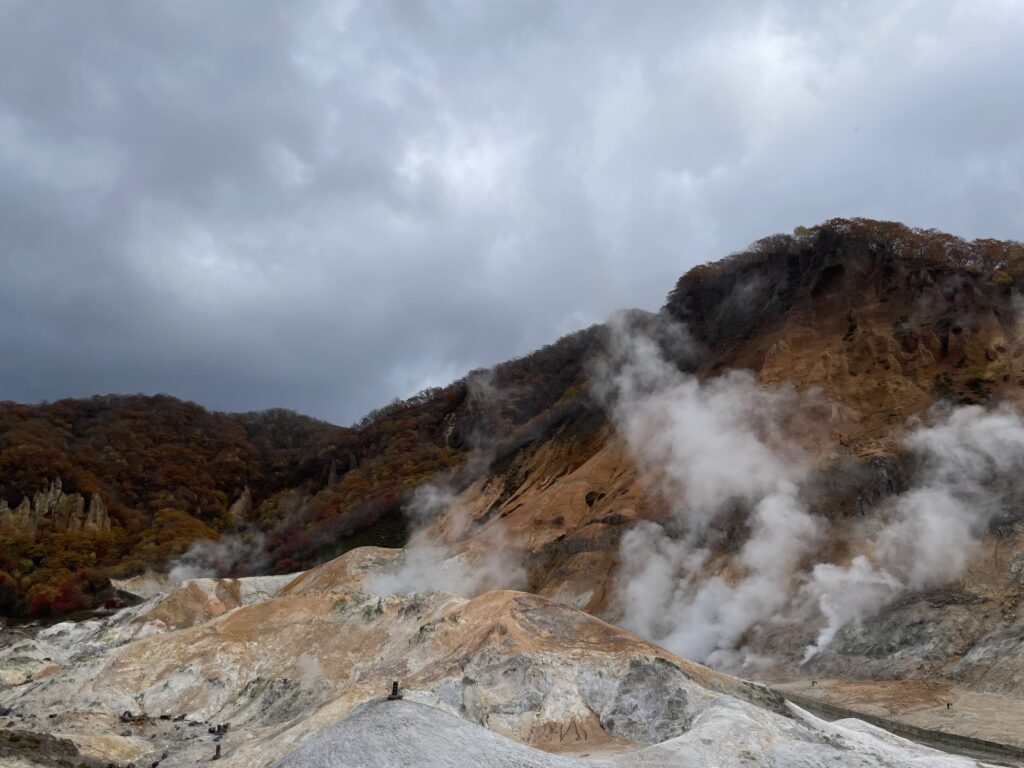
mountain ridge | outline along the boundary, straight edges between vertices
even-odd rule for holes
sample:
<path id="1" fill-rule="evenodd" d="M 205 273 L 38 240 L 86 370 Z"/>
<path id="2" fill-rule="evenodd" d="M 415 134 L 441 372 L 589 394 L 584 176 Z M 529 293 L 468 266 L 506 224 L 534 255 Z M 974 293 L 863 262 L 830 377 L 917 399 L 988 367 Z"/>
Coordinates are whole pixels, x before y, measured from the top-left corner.
<path id="1" fill-rule="evenodd" d="M 355 749 L 354 762 L 372 766 L 426 747 L 437 764 L 456 764 L 460 757 L 431 738 L 435 730 L 537 768 L 581 760 L 594 765 L 672 765 L 693 760 L 725 765 L 973 765 L 976 748 L 1000 761 L 1024 748 L 1015 729 L 1024 698 L 1024 337 L 1020 332 L 1024 258 L 1017 244 L 970 243 L 882 222 L 852 219 L 767 239 L 717 265 L 696 268 L 681 279 L 660 312 L 627 311 L 528 355 L 380 409 L 352 428 L 338 428 L 283 411 L 226 417 L 170 398 L 98 398 L 40 407 L 0 406 L 0 480 L 6 495 L 56 465 L 62 498 L 45 508 L 84 510 L 85 494 L 109 496 L 110 528 L 0 530 L 0 601 L 46 622 L 0 625 L 0 712 L 10 733 L 0 752 L 17 760 L 144 761 L 175 767 L 220 756 L 225 765 L 335 763 L 338 748 Z M 971 759 L 944 755 L 857 720 L 826 723 L 784 699 L 787 694 L 819 711 L 855 713 L 970 750 Z M 414 729 L 415 746 L 391 743 L 393 718 Z M 382 700 L 397 679 L 405 704 Z"/>
<path id="2" fill-rule="evenodd" d="M 96 495 L 109 510 L 114 530 L 94 532 L 85 547 L 56 531 L 45 546 L 8 526 L 0 532 L 12 553 L 38 552 L 31 557 L 9 556 L 0 566 L 6 590 L 2 611 L 52 613 L 56 592 L 80 569 L 94 566 L 85 550 L 99 552 L 98 567 L 118 577 L 169 564 L 196 541 L 236 534 L 266 541 L 260 571 L 282 572 L 311 565 L 345 550 L 344 541 L 398 545 L 406 532 L 400 520 L 413 488 L 438 476 L 454 476 L 456 485 L 489 474 L 494 477 L 540 434 L 582 437 L 578 445 L 596 445 L 610 433 L 606 411 L 590 392 L 594 362 L 608 352 L 609 325 L 578 331 L 539 351 L 374 411 L 354 427 L 340 427 L 279 409 L 247 414 L 219 414 L 168 396 L 106 396 L 34 406 L 0 404 L 0 491 L 13 505 L 59 478 L 67 491 Z M 818 387 L 853 415 L 833 437 L 839 452 L 858 460 L 890 454 L 906 419 L 940 400 L 972 404 L 1016 397 L 1024 377 L 1021 340 L 1014 335 L 1024 271 L 1024 248 L 1016 242 L 967 241 L 937 232 L 913 230 L 896 223 L 838 219 L 788 235 L 771 236 L 715 264 L 698 266 L 681 277 L 658 315 L 633 311 L 630 322 L 653 329 L 665 320 L 683 324 L 694 343 L 684 356 L 667 346 L 679 366 L 706 378 L 736 367 L 755 371 L 763 385 L 775 388 L 790 380 L 802 389 Z M 253 500 L 250 520 L 234 520 L 229 510 L 248 492 Z M 380 527 L 377 540 L 358 541 L 353 537 Z M 70 601 L 80 608 L 92 602 L 86 597 Z"/>

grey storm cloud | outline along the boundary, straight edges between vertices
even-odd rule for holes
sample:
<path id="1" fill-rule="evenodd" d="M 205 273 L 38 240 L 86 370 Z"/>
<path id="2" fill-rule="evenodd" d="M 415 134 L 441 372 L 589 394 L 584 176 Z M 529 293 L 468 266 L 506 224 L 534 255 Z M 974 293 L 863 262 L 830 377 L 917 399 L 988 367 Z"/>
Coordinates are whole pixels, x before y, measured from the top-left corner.
<path id="1" fill-rule="evenodd" d="M 837 216 L 871 216 L 973 236 L 1021 238 L 1024 230 L 1024 4 L 1010 0 L 903 2 L 535 2 L 207 2 L 49 2 L 0 0 L 0 399 L 31 401 L 104 392 L 169 392 L 224 411 L 283 406 L 345 424 L 391 399 L 537 347 L 627 305 L 656 308 L 680 273 L 765 235 Z"/>

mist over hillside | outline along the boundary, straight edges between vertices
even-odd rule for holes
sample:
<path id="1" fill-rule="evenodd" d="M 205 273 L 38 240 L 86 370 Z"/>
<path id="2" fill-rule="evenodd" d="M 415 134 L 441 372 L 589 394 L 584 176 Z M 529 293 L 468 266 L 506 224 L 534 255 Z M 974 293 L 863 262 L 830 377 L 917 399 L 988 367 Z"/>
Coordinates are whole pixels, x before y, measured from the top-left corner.
<path id="1" fill-rule="evenodd" d="M 54 620 L 65 614 L 84 623 L 10 631 L 20 654 L 0 657 L 10 711 L 43 712 L 78 678 L 139 691 L 144 712 L 251 712 L 271 704 L 240 657 L 235 674 L 242 688 L 211 700 L 211 655 L 186 637 L 234 621 L 241 642 L 278 643 L 251 611 L 276 611 L 288 626 L 321 616 L 325 594 L 342 614 L 356 610 L 370 623 L 391 611 L 419 617 L 414 645 L 448 626 L 442 613 L 426 621 L 424 595 L 446 595 L 497 610 L 494 595 L 532 593 L 542 622 L 584 621 L 552 613 L 564 609 L 606 619 L 669 652 L 727 673 L 776 681 L 925 679 L 951 696 L 995 696 L 1011 710 L 1021 695 L 1024 501 L 1024 338 L 1020 333 L 1024 249 L 1019 243 L 963 240 L 891 223 L 843 219 L 759 241 L 746 250 L 683 275 L 658 313 L 629 310 L 527 355 L 378 409 L 352 427 L 338 427 L 287 411 L 220 415 L 168 396 L 106 396 L 31 406 L 5 403 L 0 414 L 2 608 L 12 618 Z M 297 637 L 270 655 L 296 669 L 275 672 L 295 697 L 285 718 L 305 722 L 312 706 L 347 714 L 372 682 L 318 684 L 328 658 Z M 159 642 L 170 656 L 187 653 L 195 671 L 154 699 L 159 677 L 125 678 L 128 655 Z M 530 743 L 520 722 L 494 720 L 433 676 L 421 683 L 469 718 Z M 608 711 L 595 721 L 553 719 L 586 744 L 592 729 L 620 744 L 646 742 Z M 536 663 L 543 686 L 570 686 L 593 708 L 585 670 L 556 683 L 548 661 Z M 113 666 L 88 670 L 70 656 L 67 642 L 92 644 Z M 546 692 L 532 717 L 555 717 L 543 707 L 577 707 Z M 281 756 L 280 744 L 258 730 L 262 755 Z M 94 687 L 95 707 L 122 707 Z M 516 636 L 533 644 L 533 623 Z M 144 727 L 145 739 L 172 738 Z M 994 731 L 991 743 L 1014 744 Z"/>

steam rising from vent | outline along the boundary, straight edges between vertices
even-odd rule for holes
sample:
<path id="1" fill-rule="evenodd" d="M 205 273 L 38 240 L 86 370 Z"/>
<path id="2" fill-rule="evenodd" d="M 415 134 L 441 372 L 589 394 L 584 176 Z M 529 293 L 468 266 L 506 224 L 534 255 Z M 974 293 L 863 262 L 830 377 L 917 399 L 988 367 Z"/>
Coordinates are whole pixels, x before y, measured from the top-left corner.
<path id="1" fill-rule="evenodd" d="M 405 510 L 415 529 L 401 556 L 396 570 L 376 576 L 364 588 L 372 594 L 408 594 L 421 591 L 446 591 L 467 597 L 472 597 L 487 591 L 500 588 L 517 589 L 526 585 L 526 571 L 519 559 L 518 551 L 509 541 L 499 523 L 473 531 L 474 525 L 450 489 L 441 486 L 425 485 L 416 490 Z M 475 545 L 470 553 L 460 553 L 436 537 L 429 524 L 442 513 L 446 514 L 448 524 L 454 536 L 460 538 L 472 532 Z"/>
<path id="2" fill-rule="evenodd" d="M 874 563 L 860 555 L 845 569 L 828 563 L 815 566 L 805 591 L 814 596 L 827 622 L 814 644 L 806 650 L 805 662 L 821 651 L 847 622 L 864 617 L 905 591 L 927 589 L 960 578 L 990 524 L 1024 491 L 1024 424 L 1019 414 L 1007 406 L 988 412 L 978 406 L 966 406 L 944 413 L 930 426 L 920 426 L 906 438 L 905 446 L 922 461 L 917 486 L 891 501 L 887 524 L 874 539 Z"/>
<path id="3" fill-rule="evenodd" d="M 667 524 L 643 523 L 625 534 L 621 543 L 622 566 L 616 594 L 626 626 L 690 658 L 725 665 L 740 663 L 735 651 L 747 631 L 779 612 L 793 592 L 792 572 L 822 538 L 823 523 L 809 513 L 797 494 L 812 465 L 809 458 L 790 438 L 789 427 L 829 407 L 819 395 L 800 396 L 791 386 L 776 391 L 763 389 L 749 372 L 734 371 L 705 383 L 681 371 L 662 355 L 662 346 L 645 333 L 638 334 L 625 315 L 612 322 L 612 349 L 600 389 L 638 462 L 672 506 L 672 520 Z M 746 573 L 736 581 L 717 576 L 701 581 L 716 546 L 723 544 L 729 517 L 739 508 L 751 508 L 749 537 L 737 556 Z"/>
<path id="4" fill-rule="evenodd" d="M 805 655 L 805 661 L 823 649 L 846 623 L 870 614 L 905 592 L 942 585 L 961 576 L 989 524 L 1024 477 L 1024 422 L 1008 407 L 991 413 L 975 406 L 935 415 L 933 425 L 917 425 L 905 445 L 922 463 L 915 486 L 880 509 L 884 523 L 862 554 L 844 566 L 824 561 L 821 551 L 828 539 L 829 524 L 806 505 L 813 462 L 793 437 L 808 439 L 822 433 L 837 410 L 819 392 L 798 393 L 790 386 L 768 391 L 748 372 L 733 371 L 704 382 L 682 371 L 663 354 L 664 344 L 623 316 L 612 322 L 611 353 L 599 372 L 597 388 L 648 481 L 671 506 L 669 521 L 639 523 L 622 537 L 620 570 L 613 595 L 625 626 L 685 656 L 718 666 L 735 667 L 758 661 L 754 648 L 759 633 L 776 624 L 824 625 Z M 676 329 L 676 338 L 686 340 L 685 329 Z"/>
<path id="5" fill-rule="evenodd" d="M 472 597 L 493 589 L 522 589 L 527 585 L 527 576 L 519 548 L 510 539 L 498 519 L 482 524 L 472 519 L 457 497 L 453 484 L 427 484 L 416 489 L 404 510 L 413 532 L 401 555 L 396 570 L 378 575 L 366 584 L 366 591 L 376 594 L 408 594 L 420 591 L 446 591 L 467 597 Z M 468 378 L 467 408 L 473 412 L 476 422 L 462 438 L 473 447 L 461 474 L 463 483 L 483 475 L 491 465 L 500 442 L 496 437 L 502 435 L 505 450 L 511 450 L 516 441 L 525 439 L 530 430 L 508 436 L 511 425 L 501 414 L 503 403 L 521 393 L 517 387 L 500 387 L 494 369 L 474 371 Z M 464 549 L 452 544 L 472 538 L 473 545 Z M 443 516 L 443 526 L 434 525 L 435 520 Z"/>
<path id="6" fill-rule="evenodd" d="M 174 561 L 168 573 L 168 579 L 172 582 L 179 582 L 191 579 L 222 576 L 230 574 L 245 574 L 257 572 L 267 564 L 264 534 L 254 531 L 250 531 L 240 534 L 227 534 L 217 540 L 199 539 L 193 541 L 187 550 Z"/>

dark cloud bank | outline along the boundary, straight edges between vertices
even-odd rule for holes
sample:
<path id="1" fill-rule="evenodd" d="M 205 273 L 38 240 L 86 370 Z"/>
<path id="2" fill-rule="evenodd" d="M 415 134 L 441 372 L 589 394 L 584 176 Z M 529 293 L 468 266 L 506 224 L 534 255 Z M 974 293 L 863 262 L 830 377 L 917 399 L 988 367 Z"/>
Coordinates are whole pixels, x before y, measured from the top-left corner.
<path id="1" fill-rule="evenodd" d="M 1024 227 L 1024 5 L 1010 1 L 822 3 L 428 2 L 286 2 L 47 3 L 0 0 L 0 399 L 31 401 L 112 391 L 166 391 L 218 409 L 242 410 L 281 405 L 345 424 L 390 399 L 534 348 L 623 306 L 656 307 L 679 273 L 766 234 L 838 216 L 870 216 L 972 236 L 1021 238 Z"/>

